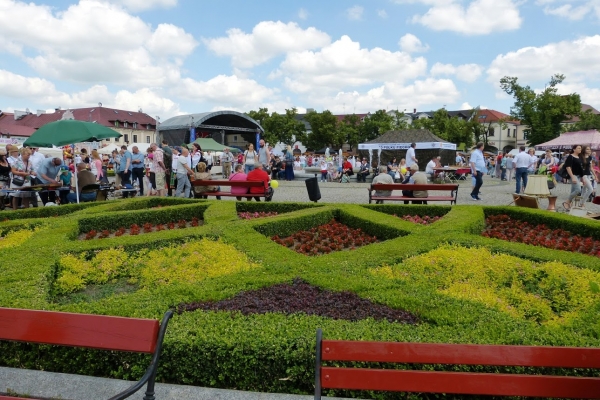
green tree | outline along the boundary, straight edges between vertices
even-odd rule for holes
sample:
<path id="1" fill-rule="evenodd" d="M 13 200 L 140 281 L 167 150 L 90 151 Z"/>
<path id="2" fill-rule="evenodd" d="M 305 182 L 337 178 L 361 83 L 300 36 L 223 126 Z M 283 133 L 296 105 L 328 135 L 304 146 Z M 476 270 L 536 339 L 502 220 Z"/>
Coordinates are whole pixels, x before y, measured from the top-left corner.
<path id="1" fill-rule="evenodd" d="M 345 115 L 343 119 L 338 125 L 337 137 L 336 144 L 341 147 L 344 143 L 348 143 L 351 150 L 357 146 L 360 142 L 360 133 L 359 129 L 361 122 L 360 118 L 355 114 Z"/>
<path id="2" fill-rule="evenodd" d="M 266 142 L 271 143 L 276 143 L 276 137 L 273 131 L 269 130 L 271 116 L 269 115 L 268 108 L 259 108 L 258 112 L 253 110 L 244 113 L 256 121 L 261 125 L 264 130 L 263 138 Z M 254 142 L 253 138 L 250 142 Z"/>
<path id="3" fill-rule="evenodd" d="M 317 113 L 316 111 L 310 111 L 305 116 L 305 120 L 308 121 L 311 126 L 311 133 L 307 135 L 306 141 L 306 145 L 308 148 L 317 149 L 324 147 L 333 145 L 336 141 L 336 137 L 338 133 L 338 119 L 328 110 L 326 110 L 321 113 Z"/>
<path id="4" fill-rule="evenodd" d="M 561 123 L 569 119 L 573 116 L 579 115 L 581 111 L 581 100 L 578 94 L 561 95 L 557 94 L 557 86 L 564 81 L 565 76 L 561 74 L 555 74 L 542 92 L 538 94 L 528 86 L 523 86 L 518 83 L 518 78 L 506 76 L 500 80 L 500 88 L 515 99 L 514 105 L 511 109 L 511 116 L 527 126 L 524 131 L 530 145 L 536 145 L 550 140 L 560 135 L 562 131 Z"/>
<path id="5" fill-rule="evenodd" d="M 269 115 L 267 108 L 261 108 L 257 111 L 249 111 L 246 114 L 261 124 L 264 130 L 263 138 L 270 144 L 283 143 L 287 145 L 292 145 L 297 141 L 302 141 L 306 140 L 306 130 L 303 122 L 297 119 L 297 108 L 287 109 L 284 115 L 274 112 Z"/>
<path id="6" fill-rule="evenodd" d="M 589 109 L 579 115 L 579 119 L 576 123 L 564 125 L 564 131 L 578 131 L 593 130 L 593 129 L 600 130 L 600 114 L 595 114 Z"/>
<path id="7" fill-rule="evenodd" d="M 366 142 L 375 139 L 388 131 L 393 130 L 394 126 L 394 117 L 390 115 L 384 110 L 378 110 L 373 114 L 366 115 L 359 126 L 359 142 Z"/>
<path id="8" fill-rule="evenodd" d="M 403 118 L 405 114 L 406 113 L 395 110 L 392 115 L 393 121 L 393 125 L 392 129 L 395 130 L 405 130 L 410 129 L 410 125 L 407 120 Z"/>

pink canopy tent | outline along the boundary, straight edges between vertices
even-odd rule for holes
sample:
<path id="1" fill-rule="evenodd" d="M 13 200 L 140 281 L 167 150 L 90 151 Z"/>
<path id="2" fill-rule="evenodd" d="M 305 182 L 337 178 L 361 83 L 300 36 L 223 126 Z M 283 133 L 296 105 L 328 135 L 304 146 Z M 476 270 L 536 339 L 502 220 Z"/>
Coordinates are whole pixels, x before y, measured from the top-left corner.
<path id="1" fill-rule="evenodd" d="M 567 132 L 552 140 L 535 146 L 536 151 L 537 150 L 556 149 L 563 150 L 571 149 L 573 145 L 588 145 L 594 150 L 600 150 L 600 133 L 596 130 L 589 130 L 587 131 Z"/>

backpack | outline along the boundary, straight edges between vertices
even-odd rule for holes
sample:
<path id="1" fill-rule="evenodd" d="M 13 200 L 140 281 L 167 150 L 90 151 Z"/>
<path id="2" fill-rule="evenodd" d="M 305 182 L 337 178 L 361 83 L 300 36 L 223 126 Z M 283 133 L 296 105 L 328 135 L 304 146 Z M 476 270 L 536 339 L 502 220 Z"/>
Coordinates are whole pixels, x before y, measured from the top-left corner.
<path id="1" fill-rule="evenodd" d="M 559 176 L 560 176 L 565 179 L 570 179 L 570 176 L 568 172 L 565 167 L 565 163 L 563 161 L 563 163 L 560 167 L 558 171 Z"/>
<path id="2" fill-rule="evenodd" d="M 349 178 L 346 174 L 342 174 L 341 183 L 349 183 Z"/>

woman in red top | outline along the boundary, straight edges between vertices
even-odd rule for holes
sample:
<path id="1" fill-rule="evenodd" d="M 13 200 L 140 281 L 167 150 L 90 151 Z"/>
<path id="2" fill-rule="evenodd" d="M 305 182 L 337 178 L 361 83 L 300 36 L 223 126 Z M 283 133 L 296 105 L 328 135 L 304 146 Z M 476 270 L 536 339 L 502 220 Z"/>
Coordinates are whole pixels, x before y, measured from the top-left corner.
<path id="1" fill-rule="evenodd" d="M 344 159 L 344 161 L 342 167 L 342 173 L 348 175 L 348 176 L 352 176 L 354 174 L 353 171 L 352 165 L 348 160 L 346 156 Z"/>

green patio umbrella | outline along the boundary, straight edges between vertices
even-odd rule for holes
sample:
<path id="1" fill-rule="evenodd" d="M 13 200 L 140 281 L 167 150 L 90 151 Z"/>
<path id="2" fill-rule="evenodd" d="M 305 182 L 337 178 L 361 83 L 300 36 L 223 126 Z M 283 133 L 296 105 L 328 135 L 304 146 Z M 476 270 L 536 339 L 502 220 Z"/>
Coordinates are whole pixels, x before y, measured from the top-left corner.
<path id="1" fill-rule="evenodd" d="M 23 146 L 36 147 L 48 147 L 69 145 L 73 145 L 76 143 L 98 141 L 105 139 L 121 137 L 121 134 L 107 127 L 95 123 L 76 120 L 60 120 L 46 124 L 41 127 L 30 137 L 24 142 Z M 75 166 L 75 191 L 78 204 L 79 198 L 77 174 L 77 169 Z"/>
<path id="2" fill-rule="evenodd" d="M 23 145 L 31 147 L 44 147 L 61 146 L 84 142 L 99 141 L 104 139 L 121 137 L 121 134 L 107 127 L 95 123 L 75 120 L 60 120 L 43 125 L 26 140 Z"/>

